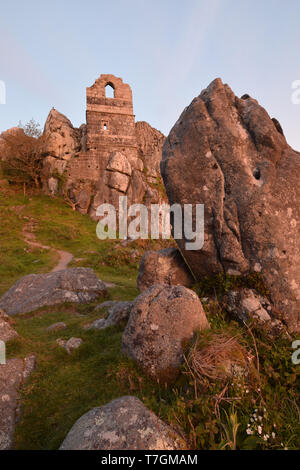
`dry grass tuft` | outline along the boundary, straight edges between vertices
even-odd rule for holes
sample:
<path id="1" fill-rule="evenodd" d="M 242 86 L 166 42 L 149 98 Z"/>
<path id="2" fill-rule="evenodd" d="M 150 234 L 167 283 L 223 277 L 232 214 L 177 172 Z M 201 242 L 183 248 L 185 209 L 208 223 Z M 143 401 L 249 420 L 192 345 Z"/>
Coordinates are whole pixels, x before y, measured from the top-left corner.
<path id="1" fill-rule="evenodd" d="M 252 366 L 253 355 L 238 341 L 237 337 L 231 336 L 227 333 L 211 333 L 209 337 L 204 339 L 199 337 L 195 343 L 188 356 L 187 361 L 190 372 L 195 378 L 201 381 L 205 378 L 215 381 L 226 381 L 229 379 L 240 378 L 249 374 L 249 371 Z"/>

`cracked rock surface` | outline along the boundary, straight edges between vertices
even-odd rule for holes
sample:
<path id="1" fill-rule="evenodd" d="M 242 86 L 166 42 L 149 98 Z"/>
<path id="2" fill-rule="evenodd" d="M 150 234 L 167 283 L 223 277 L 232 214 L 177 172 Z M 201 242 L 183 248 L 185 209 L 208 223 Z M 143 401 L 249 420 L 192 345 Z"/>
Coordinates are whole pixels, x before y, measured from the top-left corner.
<path id="1" fill-rule="evenodd" d="M 95 408 L 83 415 L 73 426 L 61 446 L 60 450 L 174 450 L 185 449 L 186 445 L 183 439 L 169 426 L 162 421 L 152 412 L 146 408 L 138 398 L 131 396 L 125 396 L 112 401 L 103 407 Z"/>
<path id="2" fill-rule="evenodd" d="M 221 79 L 216 79 L 185 109 L 171 131 L 164 145 L 161 170 L 170 204 L 205 204 L 205 236 L 203 249 L 196 251 L 185 250 L 185 240 L 176 240 L 196 277 L 209 276 L 220 273 L 235 274 L 261 273 L 271 295 L 271 300 L 281 312 L 290 330 L 300 331 L 300 243 L 300 184 L 300 154 L 288 145 L 278 121 L 270 117 L 263 107 L 247 94 L 238 99 L 228 85 L 222 83 Z"/>
<path id="3" fill-rule="evenodd" d="M 64 270 L 43 274 L 31 274 L 24 277 L 15 283 L 0 299 L 0 307 L 4 310 L 7 315 L 12 315 L 30 312 L 42 307 L 67 302 L 83 303 L 90 302 L 101 296 L 105 295 L 107 291 L 105 284 L 99 279 L 91 268 L 71 268 Z"/>
<path id="4" fill-rule="evenodd" d="M 35 356 L 30 356 L 24 359 L 9 359 L 5 365 L 0 365 L 0 450 L 8 450 L 12 449 L 16 422 L 20 413 L 19 404 L 19 388 L 25 383 L 35 366 Z"/>

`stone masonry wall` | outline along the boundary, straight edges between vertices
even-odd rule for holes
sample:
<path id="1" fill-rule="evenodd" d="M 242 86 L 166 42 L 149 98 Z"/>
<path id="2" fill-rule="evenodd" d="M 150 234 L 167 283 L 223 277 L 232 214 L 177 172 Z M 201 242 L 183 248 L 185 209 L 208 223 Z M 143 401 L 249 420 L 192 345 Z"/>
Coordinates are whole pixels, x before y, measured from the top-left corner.
<path id="1" fill-rule="evenodd" d="M 110 203 L 117 206 L 119 195 L 128 195 L 128 204 L 139 203 L 159 203 L 166 199 L 160 175 L 159 166 L 165 136 L 145 122 L 135 123 L 135 117 L 133 111 L 132 93 L 129 85 L 124 83 L 122 79 L 111 75 L 101 75 L 92 86 L 87 88 L 87 98 L 86 121 L 79 129 L 75 129 L 66 117 L 54 109 L 50 111 L 44 128 L 45 146 L 43 150 L 44 161 L 43 182 L 45 191 L 51 193 L 60 185 L 53 180 L 60 174 L 63 181 L 63 195 L 72 202 L 81 213 L 89 213 L 91 217 L 96 218 L 96 208 L 103 203 Z M 114 97 L 106 97 L 106 89 L 108 85 L 114 89 Z"/>

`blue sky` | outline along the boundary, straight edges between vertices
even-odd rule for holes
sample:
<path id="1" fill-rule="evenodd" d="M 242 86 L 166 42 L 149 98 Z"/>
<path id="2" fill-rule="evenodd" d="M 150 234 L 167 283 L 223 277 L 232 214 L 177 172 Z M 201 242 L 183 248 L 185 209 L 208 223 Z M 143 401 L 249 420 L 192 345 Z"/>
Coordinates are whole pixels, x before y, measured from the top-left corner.
<path id="1" fill-rule="evenodd" d="M 291 104 L 292 82 L 300 79 L 300 0 L 240 0 L 105 0 L 54 0 L 50 2 L 28 0 L 0 3 L 0 79 L 6 83 L 6 105 L 0 105 L 0 131 L 34 118 L 43 125 L 52 106 L 68 116 L 76 127 L 85 121 L 85 90 L 102 73 L 111 73 L 121 77 L 130 84 L 133 92 L 136 120 L 143 120 L 167 134 L 184 108 L 216 77 L 221 77 L 238 96 L 247 93 L 259 100 L 272 117 L 276 117 L 281 123 L 289 143 L 300 151 L 300 105 Z"/>

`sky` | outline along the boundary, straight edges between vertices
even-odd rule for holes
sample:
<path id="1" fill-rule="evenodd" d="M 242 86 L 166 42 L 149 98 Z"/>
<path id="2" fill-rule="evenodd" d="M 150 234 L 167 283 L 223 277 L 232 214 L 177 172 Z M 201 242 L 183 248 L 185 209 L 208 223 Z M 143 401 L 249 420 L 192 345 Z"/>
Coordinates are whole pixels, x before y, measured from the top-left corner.
<path id="1" fill-rule="evenodd" d="M 26 124 L 32 117 L 43 126 L 52 106 L 66 115 L 77 128 L 85 122 L 86 90 L 102 74 L 114 74 L 131 85 L 136 120 L 144 120 L 167 135 L 183 110 L 214 78 L 221 77 L 238 96 L 247 93 L 258 100 L 267 110 L 270 115 L 278 119 L 291 146 L 300 151 L 300 105 L 292 102 L 292 83 L 300 79 L 300 0 L 262 0 L 156 0 L 52 0 L 48 2 L 32 0 L 2 1 L 0 5 L 0 85 L 5 83 L 6 95 L 5 104 L 0 104 L 0 132 L 17 125 L 20 120 Z"/>

